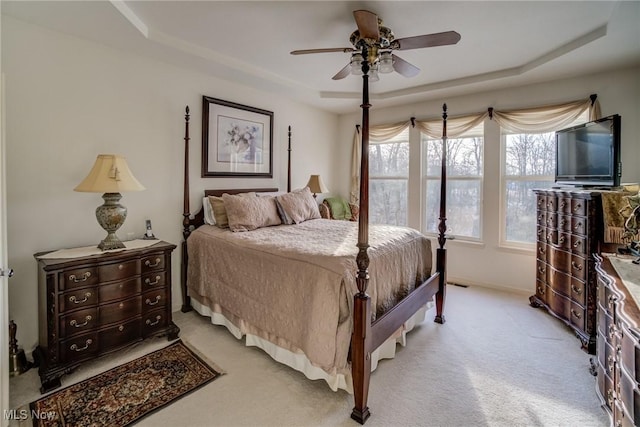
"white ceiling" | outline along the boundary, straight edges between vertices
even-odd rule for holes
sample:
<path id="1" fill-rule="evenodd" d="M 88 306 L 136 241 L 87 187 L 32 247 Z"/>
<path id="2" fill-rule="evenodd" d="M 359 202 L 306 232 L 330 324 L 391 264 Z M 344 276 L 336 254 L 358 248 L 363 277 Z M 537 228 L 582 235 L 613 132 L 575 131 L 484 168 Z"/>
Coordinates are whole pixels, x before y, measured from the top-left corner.
<path id="1" fill-rule="evenodd" d="M 380 81 L 370 84 L 372 103 L 377 106 L 388 106 L 514 85 L 519 85 L 631 66 L 640 64 L 640 1 L 496 1 L 374 1 L 352 2 L 324 1 L 89 1 L 2 1 L 1 9 L 4 14 L 120 49 L 148 56 L 262 89 L 281 93 L 303 102 L 337 113 L 355 111 L 361 102 L 361 77 L 351 76 L 337 82 L 330 78 L 349 62 L 349 53 L 330 53 L 295 56 L 289 54 L 291 50 L 331 47 L 350 47 L 349 36 L 356 27 L 352 14 L 354 10 L 365 9 L 376 13 L 398 38 L 454 30 L 462 35 L 458 45 L 394 52 L 422 70 L 416 77 L 406 78 L 396 73 L 381 75 Z"/>

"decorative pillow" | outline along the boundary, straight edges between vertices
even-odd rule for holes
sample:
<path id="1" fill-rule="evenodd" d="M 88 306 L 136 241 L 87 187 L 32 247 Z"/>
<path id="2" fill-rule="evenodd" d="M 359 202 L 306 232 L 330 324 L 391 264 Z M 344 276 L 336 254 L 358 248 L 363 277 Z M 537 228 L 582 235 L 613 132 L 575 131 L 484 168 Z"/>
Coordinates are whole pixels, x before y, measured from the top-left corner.
<path id="1" fill-rule="evenodd" d="M 273 197 L 246 197 L 224 194 L 222 196 L 228 219 L 228 224 L 230 229 L 235 232 L 242 231 L 248 231 L 263 227 L 278 225 L 282 223 L 277 211 L 275 200 Z"/>
<path id="2" fill-rule="evenodd" d="M 327 206 L 324 202 L 319 205 L 319 210 L 321 218 L 326 219 L 331 219 L 331 214 L 328 206 Z"/>
<path id="3" fill-rule="evenodd" d="M 286 217 L 286 218 L 283 222 L 287 224 L 297 224 L 308 220 L 321 218 L 318 206 L 308 187 L 306 187 L 299 191 L 285 194 L 276 197 L 276 200 L 280 205 Z"/>
<path id="4" fill-rule="evenodd" d="M 222 197 L 214 196 L 208 196 L 209 202 L 211 206 L 214 220 L 214 224 L 221 228 L 229 228 L 228 218 L 224 202 Z M 256 192 L 239 193 L 237 196 L 242 197 L 256 197 Z M 228 194 L 224 193 L 223 196 Z"/>
<path id="5" fill-rule="evenodd" d="M 351 217 L 350 221 L 358 221 L 359 217 L 359 205 L 351 203 L 349 203 L 351 213 Z"/>
<path id="6" fill-rule="evenodd" d="M 204 197 L 203 200 L 203 210 L 205 223 L 209 225 L 215 225 L 215 218 L 213 214 L 213 210 L 210 202 L 209 201 L 208 197 Z"/>

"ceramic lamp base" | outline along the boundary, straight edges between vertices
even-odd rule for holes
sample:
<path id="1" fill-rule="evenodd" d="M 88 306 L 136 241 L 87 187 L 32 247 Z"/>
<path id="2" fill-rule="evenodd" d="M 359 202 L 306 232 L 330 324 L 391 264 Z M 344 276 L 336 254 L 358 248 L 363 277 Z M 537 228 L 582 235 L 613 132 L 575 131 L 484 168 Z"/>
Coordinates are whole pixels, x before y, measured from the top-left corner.
<path id="1" fill-rule="evenodd" d="M 104 204 L 96 208 L 96 217 L 99 223 L 108 234 L 97 247 L 102 250 L 109 250 L 125 248 L 125 246 L 114 233 L 123 225 L 127 215 L 127 209 L 118 203 L 122 196 L 120 193 L 105 193 L 103 196 Z"/>

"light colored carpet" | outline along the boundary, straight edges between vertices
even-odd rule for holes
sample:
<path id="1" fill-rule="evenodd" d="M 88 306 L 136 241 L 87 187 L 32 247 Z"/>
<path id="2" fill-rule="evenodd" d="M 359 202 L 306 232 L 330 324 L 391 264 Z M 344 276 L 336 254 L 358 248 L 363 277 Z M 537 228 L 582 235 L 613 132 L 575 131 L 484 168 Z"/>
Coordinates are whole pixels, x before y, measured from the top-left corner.
<path id="1" fill-rule="evenodd" d="M 589 355 L 580 350 L 579 342 L 571 331 L 543 311 L 529 307 L 527 296 L 477 287 L 463 288 L 449 285 L 445 308 L 446 324 L 433 324 L 433 310 L 428 311 L 426 321 L 408 335 L 408 347 L 400 348 L 395 359 L 381 362 L 372 376 L 369 403 L 372 415 L 365 425 L 372 426 L 608 426 L 608 420 L 595 393 L 595 378 L 589 374 Z M 223 327 L 210 325 L 209 320 L 192 313 L 174 313 L 174 320 L 181 329 L 180 338 L 225 370 L 226 375 L 141 421 L 140 426 L 357 426 L 349 417 L 353 403 L 352 397 L 344 392 L 333 393 L 323 382 L 308 380 L 300 374 L 275 362 L 260 350 L 248 347 L 231 336 Z M 63 377 L 63 386 L 76 382 L 114 366 L 166 345 L 166 340 L 155 339 L 137 345 L 117 355 L 105 357 L 81 367 L 70 375 Z M 33 370 L 11 380 L 11 406 L 16 408 L 38 398 L 38 373 Z"/>

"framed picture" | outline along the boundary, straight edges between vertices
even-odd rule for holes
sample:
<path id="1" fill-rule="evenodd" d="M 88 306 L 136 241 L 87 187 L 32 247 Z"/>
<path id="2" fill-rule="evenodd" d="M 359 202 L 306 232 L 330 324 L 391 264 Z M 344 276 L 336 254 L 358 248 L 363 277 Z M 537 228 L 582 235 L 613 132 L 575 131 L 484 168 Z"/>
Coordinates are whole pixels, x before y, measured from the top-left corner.
<path id="1" fill-rule="evenodd" d="M 273 118 L 273 112 L 209 97 L 203 95 L 202 154 L 202 177 L 261 177 L 272 178 Z"/>

